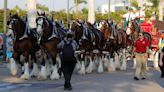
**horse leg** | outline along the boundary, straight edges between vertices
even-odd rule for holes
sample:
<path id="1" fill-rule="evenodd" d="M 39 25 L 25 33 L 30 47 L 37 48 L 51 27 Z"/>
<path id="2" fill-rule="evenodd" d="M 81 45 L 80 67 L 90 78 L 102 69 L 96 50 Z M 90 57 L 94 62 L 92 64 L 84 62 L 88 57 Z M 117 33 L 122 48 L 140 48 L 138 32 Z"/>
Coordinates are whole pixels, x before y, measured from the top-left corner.
<path id="1" fill-rule="evenodd" d="M 38 79 L 41 80 L 46 80 L 47 78 L 46 69 L 45 64 L 46 54 L 45 54 L 43 49 L 41 49 L 41 54 L 42 52 L 41 57 L 41 62 L 42 60 L 41 65 L 41 71 L 39 72 Z"/>
<path id="2" fill-rule="evenodd" d="M 90 53 L 89 60 L 89 64 L 87 68 L 86 69 L 86 73 L 91 73 L 93 70 L 93 66 L 92 55 Z"/>
<path id="3" fill-rule="evenodd" d="M 49 76 L 51 75 L 51 69 L 52 71 L 51 66 L 52 56 L 48 54 L 46 54 L 45 64 L 46 70 L 46 75 Z"/>
<path id="4" fill-rule="evenodd" d="M 31 73 L 30 74 L 31 77 L 35 77 L 38 76 L 39 71 L 37 63 L 35 56 L 35 52 L 34 51 L 31 55 L 31 57 L 33 64 L 33 68 Z"/>
<path id="5" fill-rule="evenodd" d="M 84 54 L 81 54 L 82 61 L 81 62 L 81 67 L 79 71 L 79 74 L 84 75 L 85 75 L 85 65 L 84 61 L 85 63 L 85 58 Z"/>
<path id="6" fill-rule="evenodd" d="M 98 57 L 99 62 L 98 71 L 97 69 L 98 73 L 102 73 L 104 71 L 103 68 L 103 62 L 104 56 L 103 58 L 100 54 Z"/>
<path id="7" fill-rule="evenodd" d="M 55 53 L 56 52 L 52 52 L 51 56 L 52 54 L 53 66 L 53 71 L 50 77 L 51 79 L 52 80 L 61 78 L 60 77 L 58 73 L 58 67 L 56 61 L 57 52 Z"/>
<path id="8" fill-rule="evenodd" d="M 120 65 L 119 56 L 117 52 L 114 52 L 114 57 L 115 55 L 114 60 L 115 61 L 114 64 L 116 69 L 120 69 Z M 120 55 L 121 55 L 121 54 L 120 53 Z"/>
<path id="9" fill-rule="evenodd" d="M 8 67 L 10 70 L 10 72 L 14 77 L 17 73 L 18 67 L 15 61 L 15 60 L 18 61 L 20 60 L 19 57 L 18 53 L 14 52 L 12 58 L 9 59 L 10 63 L 9 61 Z M 20 65 L 23 66 L 23 65 L 24 64 Z"/>
<path id="10" fill-rule="evenodd" d="M 102 51 L 102 59 L 104 62 L 104 67 L 107 68 L 109 63 L 109 57 L 108 59 L 109 55 L 109 52 L 107 51 Z"/>
<path id="11" fill-rule="evenodd" d="M 63 77 L 62 69 L 61 65 L 61 61 L 60 54 L 57 54 L 57 58 L 56 59 L 58 63 L 58 72 L 60 77 Z"/>
<path id="12" fill-rule="evenodd" d="M 24 74 L 20 76 L 22 77 L 19 78 L 23 79 L 27 79 L 27 81 L 30 77 L 29 70 L 29 52 L 27 51 L 26 50 L 24 54 L 25 58 L 25 62 L 24 65 L 25 69 L 24 70 Z"/>
<path id="13" fill-rule="evenodd" d="M 110 63 L 108 65 L 108 72 L 113 71 L 115 71 L 114 58 L 114 52 L 113 52 L 111 53 L 110 54 Z"/>
<path id="14" fill-rule="evenodd" d="M 81 58 L 79 53 L 76 58 L 77 58 L 76 68 L 78 72 L 79 71 L 81 66 L 80 60 Z"/>
<path id="15" fill-rule="evenodd" d="M 14 57 L 14 54 L 12 58 L 9 58 L 8 68 L 10 69 L 10 72 L 12 76 L 15 76 L 17 73 L 18 68 L 16 62 L 14 61 L 18 59 L 16 57 Z M 13 58 L 15 58 L 13 59 Z M 14 60 L 15 59 L 15 60 Z"/>
<path id="16" fill-rule="evenodd" d="M 158 62 L 160 53 L 157 51 L 153 53 L 153 60 L 152 58 L 154 66 L 155 69 L 159 69 Z M 155 53 L 155 54 L 154 55 L 154 53 Z"/>
<path id="17" fill-rule="evenodd" d="M 126 52 L 125 48 L 123 49 L 122 50 L 122 57 L 121 61 L 122 59 L 122 64 L 120 69 L 122 70 L 126 70 L 127 66 L 126 56 Z"/>
<path id="18" fill-rule="evenodd" d="M 131 68 L 136 69 L 136 65 L 137 63 L 135 57 L 133 57 L 133 67 Z"/>

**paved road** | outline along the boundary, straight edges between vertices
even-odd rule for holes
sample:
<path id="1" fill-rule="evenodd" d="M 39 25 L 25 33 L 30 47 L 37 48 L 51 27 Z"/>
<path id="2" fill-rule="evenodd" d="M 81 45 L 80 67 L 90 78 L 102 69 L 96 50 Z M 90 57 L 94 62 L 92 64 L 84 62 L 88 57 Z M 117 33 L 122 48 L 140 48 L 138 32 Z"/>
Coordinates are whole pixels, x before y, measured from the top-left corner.
<path id="1" fill-rule="evenodd" d="M 160 72 L 156 70 L 150 69 L 148 73 L 148 77 L 146 80 L 142 80 L 138 81 L 133 80 L 133 70 L 129 68 L 127 71 L 106 72 L 99 74 L 95 72 L 91 74 L 88 74 L 84 76 L 79 75 L 75 74 L 73 75 L 72 82 L 73 90 L 70 92 L 164 92 L 164 79 L 159 78 L 160 76 Z M 13 77 L 9 74 L 8 70 L 4 65 L 0 65 L 0 92 L 69 92 L 63 90 L 63 78 L 62 78 L 59 80 L 54 80 L 38 81 L 35 79 L 26 80 L 22 80 L 17 77 Z"/>

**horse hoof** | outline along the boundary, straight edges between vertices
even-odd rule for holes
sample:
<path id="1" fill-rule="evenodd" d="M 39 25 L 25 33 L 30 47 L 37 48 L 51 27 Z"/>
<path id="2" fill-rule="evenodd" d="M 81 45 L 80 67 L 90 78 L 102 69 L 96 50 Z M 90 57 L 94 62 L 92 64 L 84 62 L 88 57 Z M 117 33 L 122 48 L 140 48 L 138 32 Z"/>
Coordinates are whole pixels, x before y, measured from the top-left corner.
<path id="1" fill-rule="evenodd" d="M 81 70 L 78 72 L 80 75 L 85 75 L 85 72 Z"/>
<path id="2" fill-rule="evenodd" d="M 59 76 L 53 76 L 51 75 L 50 79 L 52 80 L 56 79 L 56 80 L 60 78 Z"/>
<path id="3" fill-rule="evenodd" d="M 30 78 L 30 76 L 28 75 L 22 75 L 20 78 L 24 80 L 29 80 Z"/>
<path id="4" fill-rule="evenodd" d="M 43 81 L 41 80 L 46 80 L 47 78 L 43 76 L 38 76 L 38 80 Z"/>
<path id="5" fill-rule="evenodd" d="M 17 70 L 11 70 L 11 74 L 12 76 L 16 76 L 17 72 Z"/>
<path id="6" fill-rule="evenodd" d="M 58 79 L 60 78 L 59 74 L 57 73 L 53 73 L 50 77 L 51 80 Z"/>
<path id="7" fill-rule="evenodd" d="M 116 70 L 110 67 L 108 67 L 107 70 L 108 72 L 112 72 Z"/>

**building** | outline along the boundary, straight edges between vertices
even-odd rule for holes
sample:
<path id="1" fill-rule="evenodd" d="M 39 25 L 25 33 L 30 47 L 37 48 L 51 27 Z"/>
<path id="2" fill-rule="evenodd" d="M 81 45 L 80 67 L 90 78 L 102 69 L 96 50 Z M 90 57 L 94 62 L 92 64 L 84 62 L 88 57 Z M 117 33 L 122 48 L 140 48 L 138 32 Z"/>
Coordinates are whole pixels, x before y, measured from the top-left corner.
<path id="1" fill-rule="evenodd" d="M 120 10 L 126 9 L 125 8 L 125 6 L 128 6 L 128 0 L 110 0 L 110 11 L 113 12 Z M 101 6 L 101 13 L 104 14 L 108 12 L 108 7 L 109 9 L 108 4 L 105 4 Z"/>

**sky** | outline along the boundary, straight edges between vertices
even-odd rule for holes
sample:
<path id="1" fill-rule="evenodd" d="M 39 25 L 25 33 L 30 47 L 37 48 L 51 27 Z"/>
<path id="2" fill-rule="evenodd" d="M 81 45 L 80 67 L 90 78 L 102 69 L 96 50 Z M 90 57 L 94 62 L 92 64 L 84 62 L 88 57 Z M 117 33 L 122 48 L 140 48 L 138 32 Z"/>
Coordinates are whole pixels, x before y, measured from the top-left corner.
<path id="1" fill-rule="evenodd" d="M 37 0 L 37 3 L 47 6 L 50 10 L 54 10 L 57 11 L 65 9 L 66 11 L 67 5 L 67 0 Z M 8 2 L 8 8 L 11 9 L 15 7 L 17 5 L 22 9 L 26 9 L 26 6 L 27 0 L 7 0 Z M 104 4 L 108 4 L 108 2 L 109 0 L 95 0 L 95 9 L 96 9 L 102 5 Z M 4 0 L 0 0 L 0 8 L 1 10 L 4 6 Z M 70 0 L 70 7 L 73 7 L 74 5 L 74 0 Z M 80 8 L 85 7 L 87 8 L 87 3 L 86 5 L 82 4 L 81 6 L 80 4 Z M 110 0 L 112 1 L 113 1 L 115 0 Z"/>

